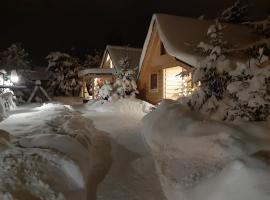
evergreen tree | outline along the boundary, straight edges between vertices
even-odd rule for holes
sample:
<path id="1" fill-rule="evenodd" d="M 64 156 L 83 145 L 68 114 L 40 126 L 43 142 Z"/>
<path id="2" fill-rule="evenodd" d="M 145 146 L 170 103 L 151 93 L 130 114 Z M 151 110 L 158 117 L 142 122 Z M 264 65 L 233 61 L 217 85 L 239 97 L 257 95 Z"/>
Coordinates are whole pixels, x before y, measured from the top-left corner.
<path id="1" fill-rule="evenodd" d="M 231 106 L 227 114 L 226 119 L 231 120 L 239 119 L 243 119 L 251 121 L 262 121 L 267 120 L 268 116 L 270 116 L 270 93 L 269 89 L 270 83 L 270 65 L 262 66 L 264 62 L 269 61 L 269 57 L 264 55 L 263 49 L 260 49 L 258 53 L 256 58 L 251 58 L 247 64 L 241 65 L 234 70 L 230 72 L 231 80 L 230 84 L 226 87 L 229 92 L 232 100 Z"/>
<path id="2" fill-rule="evenodd" d="M 201 63 L 199 67 L 195 69 L 192 80 L 195 85 L 200 85 L 198 90 L 193 93 L 190 97 L 184 99 L 186 104 L 188 104 L 192 109 L 199 110 L 203 110 L 208 113 L 215 109 L 217 102 L 221 100 L 225 94 L 226 90 L 226 84 L 229 79 L 227 72 L 220 68 L 219 70 L 218 63 L 226 60 L 224 53 L 226 49 L 227 42 L 223 41 L 223 31 L 225 27 L 216 20 L 216 24 L 210 26 L 208 30 L 207 35 L 209 39 L 209 43 L 202 42 L 198 45 L 198 49 L 202 52 L 202 55 L 206 56 L 204 60 Z"/>
<path id="3" fill-rule="evenodd" d="M 95 50 L 93 54 L 88 54 L 85 56 L 85 60 L 83 64 L 83 67 L 86 68 L 99 68 L 99 67 L 101 63 L 102 57 L 102 53 L 99 51 Z"/>
<path id="4" fill-rule="evenodd" d="M 65 53 L 57 52 L 52 52 L 46 57 L 48 61 L 48 66 L 47 70 L 49 71 L 49 75 L 48 90 L 51 95 L 58 96 L 64 95 L 65 96 L 75 96 L 79 95 L 79 92 L 81 83 L 79 80 L 78 76 L 78 72 L 81 66 L 81 65 L 78 59 L 71 56 Z"/>
<path id="5" fill-rule="evenodd" d="M 19 83 L 16 84 L 27 86 L 26 87 L 28 88 L 24 89 L 13 89 L 13 91 L 19 103 L 25 102 L 29 96 L 31 92 L 30 88 L 32 84 L 31 75 L 31 64 L 28 58 L 29 54 L 22 48 L 21 44 L 13 44 L 4 51 L 0 53 L 0 68 L 4 70 L 8 74 L 10 74 L 12 70 L 16 70 L 17 74 L 19 77 Z"/>
<path id="6" fill-rule="evenodd" d="M 221 22 L 232 23 L 240 23 L 246 21 L 246 18 L 249 6 L 247 5 L 246 1 L 242 0 L 237 0 L 232 6 L 224 10 L 219 18 L 220 23 Z"/>
<path id="7" fill-rule="evenodd" d="M 12 44 L 11 46 L 7 48 L 8 49 L 0 53 L 0 68 L 7 70 L 5 71 L 18 70 L 27 70 L 31 69 L 30 65 L 30 61 L 28 59 L 29 54 L 22 48 L 20 44 Z"/>
<path id="8" fill-rule="evenodd" d="M 198 68 L 196 68 L 193 77 L 193 82 L 200 83 L 198 90 L 193 93 L 190 97 L 182 99 L 182 102 L 185 103 L 192 108 L 201 112 L 210 114 L 215 112 L 219 109 L 222 114 L 221 119 L 230 121 L 239 119 L 251 121 L 259 121 L 268 120 L 270 115 L 270 94 L 269 90 L 270 82 L 270 71 L 269 52 L 262 48 L 266 44 L 255 41 L 256 45 L 252 44 L 242 48 L 232 50 L 227 48 L 230 45 L 223 41 L 223 36 L 222 32 L 224 27 L 217 22 L 215 25 L 210 26 L 207 34 L 209 38 L 209 43 L 205 43 L 201 42 L 198 47 L 206 57 Z M 242 64 L 233 63 L 225 58 L 233 55 L 236 51 L 246 55 L 246 57 L 250 57 L 246 63 Z M 236 67 L 232 69 L 231 65 L 236 65 Z"/>
<path id="9" fill-rule="evenodd" d="M 122 58 L 119 62 L 119 68 L 121 68 L 121 70 L 116 76 L 116 77 L 115 81 L 111 84 L 107 82 L 104 86 L 102 86 L 99 92 L 101 97 L 104 99 L 109 100 L 116 100 L 122 98 L 133 97 L 135 98 L 138 93 L 136 81 L 136 69 L 132 68 L 130 68 L 130 61 L 128 57 L 128 56 Z"/>

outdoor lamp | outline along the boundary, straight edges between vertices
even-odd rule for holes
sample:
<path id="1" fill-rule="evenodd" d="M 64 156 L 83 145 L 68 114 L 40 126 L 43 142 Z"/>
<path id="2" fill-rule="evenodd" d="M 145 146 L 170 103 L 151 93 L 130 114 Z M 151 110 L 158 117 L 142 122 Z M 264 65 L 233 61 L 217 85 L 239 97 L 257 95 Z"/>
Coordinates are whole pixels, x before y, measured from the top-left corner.
<path id="1" fill-rule="evenodd" d="M 11 72 L 11 76 L 10 79 L 13 83 L 17 83 L 19 80 L 19 78 L 17 74 L 16 70 L 12 70 Z"/>

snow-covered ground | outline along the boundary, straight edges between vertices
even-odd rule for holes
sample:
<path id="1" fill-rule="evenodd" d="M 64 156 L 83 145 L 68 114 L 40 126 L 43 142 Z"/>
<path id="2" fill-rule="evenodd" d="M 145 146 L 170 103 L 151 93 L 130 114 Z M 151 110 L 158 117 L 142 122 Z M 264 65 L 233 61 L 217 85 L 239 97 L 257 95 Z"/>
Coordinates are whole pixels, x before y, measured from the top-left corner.
<path id="1" fill-rule="evenodd" d="M 193 112 L 182 105 L 174 101 L 166 100 L 159 107 L 144 118 L 143 135 L 154 156 L 157 169 L 163 190 L 168 200 L 252 200 L 257 199 L 262 200 L 266 200 L 270 198 L 270 165 L 269 161 L 270 153 L 270 122 L 258 123 L 236 122 L 233 124 L 225 123 L 212 120 L 198 113 Z"/>
<path id="2" fill-rule="evenodd" d="M 38 198 L 44 200 L 78 199 L 83 200 L 196 200 L 268 200 L 270 196 L 270 144 L 270 123 L 247 123 L 243 122 L 225 123 L 212 120 L 198 113 L 192 112 L 185 107 L 174 101 L 166 101 L 153 111 L 151 105 L 142 101 L 129 99 L 117 101 L 113 103 L 99 101 L 86 104 L 62 99 L 66 103 L 71 102 L 72 106 L 57 102 L 42 105 L 36 104 L 20 107 L 11 113 L 10 117 L 0 123 L 0 199 L 7 200 L 20 199 L 34 200 Z"/>
<path id="3" fill-rule="evenodd" d="M 99 187 L 97 199 L 102 200 L 165 200 L 155 169 L 154 160 L 142 140 L 141 133 L 142 124 L 141 120 L 151 109 L 151 105 L 138 100 L 120 100 L 112 104 L 108 103 L 100 104 L 101 102 L 90 104 L 82 109 L 83 116 L 93 120 L 96 128 L 103 131 L 107 132 L 111 141 L 113 162 L 109 172 Z"/>
<path id="4" fill-rule="evenodd" d="M 72 106 L 59 103 L 51 103 L 42 105 L 34 104 L 17 108 L 8 118 L 0 123 L 0 129 L 4 130 L 0 133 L 0 199 L 25 199 L 30 200 L 38 198 L 46 200 L 65 199 L 100 199 L 104 200 L 109 199 L 152 199 L 163 200 L 164 198 L 155 170 L 154 162 L 144 145 L 140 134 L 142 125 L 140 120 L 149 110 L 149 105 L 143 102 L 134 100 L 127 101 L 111 104 L 91 103 L 84 105 L 77 103 Z M 65 104 L 70 100 L 64 100 Z"/>
<path id="5" fill-rule="evenodd" d="M 39 198 L 44 200 L 65 199 L 94 199 L 98 183 L 101 182 L 109 168 L 111 163 L 110 148 L 110 143 L 105 133 L 101 132 L 95 128 L 90 120 L 83 117 L 69 106 L 56 103 L 52 103 L 40 106 L 32 104 L 32 105 L 21 107 L 14 111 L 9 118 L 0 123 L 0 128 L 5 131 L 6 138 L 1 137 L 0 144 L 1 149 L 0 158 L 0 199 L 25 199 L 30 200 Z"/>

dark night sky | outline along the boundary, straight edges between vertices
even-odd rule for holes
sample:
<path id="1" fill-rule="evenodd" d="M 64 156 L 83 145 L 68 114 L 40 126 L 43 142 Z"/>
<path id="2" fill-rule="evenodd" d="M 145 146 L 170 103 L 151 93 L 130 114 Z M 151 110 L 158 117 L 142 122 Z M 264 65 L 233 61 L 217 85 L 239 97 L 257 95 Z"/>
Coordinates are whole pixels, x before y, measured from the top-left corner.
<path id="1" fill-rule="evenodd" d="M 106 44 L 127 45 L 138 47 L 142 47 L 152 14 L 159 12 L 184 16 L 197 17 L 204 14 L 211 18 L 215 16 L 226 7 L 232 4 L 233 0 L 148 0 L 0 0 L 0 49 L 6 48 L 12 43 L 21 42 L 23 46 L 30 54 L 33 61 L 37 64 L 44 64 L 44 57 L 51 51 L 69 51 L 73 48 L 78 55 L 82 55 L 88 51 L 95 49 L 104 49 Z M 257 6 L 253 10 L 253 15 L 260 17 L 270 13 L 270 0 L 253 0 Z"/>

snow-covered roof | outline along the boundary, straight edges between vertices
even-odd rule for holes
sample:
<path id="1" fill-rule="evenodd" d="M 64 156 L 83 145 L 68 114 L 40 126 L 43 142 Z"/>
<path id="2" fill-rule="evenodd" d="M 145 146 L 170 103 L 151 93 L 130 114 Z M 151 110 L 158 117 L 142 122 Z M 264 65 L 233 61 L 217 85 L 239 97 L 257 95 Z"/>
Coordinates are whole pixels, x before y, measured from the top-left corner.
<path id="1" fill-rule="evenodd" d="M 106 48 L 101 65 L 102 68 L 104 62 L 106 61 L 106 57 L 107 53 L 109 54 L 113 64 L 118 72 L 120 69 L 119 64 L 120 60 L 128 56 L 129 60 L 129 63 L 131 68 L 135 68 L 139 66 L 139 63 L 141 55 L 142 49 L 129 47 L 123 46 L 117 46 L 107 45 Z"/>
<path id="2" fill-rule="evenodd" d="M 87 69 L 79 71 L 78 74 L 79 77 L 82 77 L 89 74 L 100 75 L 112 75 L 116 73 L 115 69 L 107 68 L 90 68 L 92 69 Z"/>
<path id="3" fill-rule="evenodd" d="M 168 54 L 192 66 L 197 66 L 200 59 L 201 58 L 199 54 L 195 52 L 195 47 L 201 42 L 208 42 L 207 33 L 209 26 L 215 23 L 213 20 L 204 20 L 192 18 L 183 17 L 175 16 L 164 14 L 154 14 L 152 18 L 151 22 L 145 43 L 143 48 L 142 55 L 140 61 L 139 68 L 141 69 L 144 59 L 150 40 L 154 26 L 156 25 L 158 33 L 163 44 Z M 226 24 L 226 28 L 224 30 L 224 40 L 238 47 L 244 46 L 257 39 L 258 39 L 258 35 L 251 32 L 249 28 L 243 25 L 238 25 Z"/>

